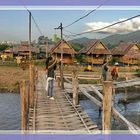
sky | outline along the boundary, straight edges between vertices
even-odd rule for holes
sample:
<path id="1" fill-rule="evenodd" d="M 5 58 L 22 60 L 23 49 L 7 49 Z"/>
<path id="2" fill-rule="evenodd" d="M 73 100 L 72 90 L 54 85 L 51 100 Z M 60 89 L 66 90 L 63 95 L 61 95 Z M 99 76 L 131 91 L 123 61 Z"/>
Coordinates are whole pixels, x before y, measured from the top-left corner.
<path id="1" fill-rule="evenodd" d="M 91 10 L 33 10 L 31 12 L 42 33 L 43 34 L 40 34 L 35 25 L 33 21 L 32 22 L 32 40 L 37 40 L 37 38 L 41 35 L 47 36 L 50 38 L 52 37 L 54 33 L 60 36 L 60 30 L 54 30 L 54 28 L 58 27 L 62 21 L 63 26 L 69 25 L 71 23 L 89 12 Z M 94 29 L 97 29 L 121 20 L 124 19 L 140 14 L 140 10 L 97 10 L 91 14 L 87 17 L 83 19 L 69 27 L 65 28 L 63 32 L 65 36 L 66 35 L 72 34 L 69 32 L 75 33 L 79 33 L 87 31 Z M 28 12 L 25 10 L 0 10 L 0 41 L 18 41 L 16 42 L 24 41 L 28 40 Z M 92 39 L 97 38 L 96 39 L 105 37 L 111 34 L 120 33 L 128 33 L 126 32 L 136 31 L 140 29 L 139 24 L 140 26 L 140 17 L 135 19 L 131 21 L 113 27 L 103 31 L 101 34 L 93 32 L 91 33 L 76 37 L 78 38 L 83 37 L 94 38 Z M 64 38 L 68 40 L 71 39 L 75 39 L 73 38 L 66 37 L 68 38 Z"/>

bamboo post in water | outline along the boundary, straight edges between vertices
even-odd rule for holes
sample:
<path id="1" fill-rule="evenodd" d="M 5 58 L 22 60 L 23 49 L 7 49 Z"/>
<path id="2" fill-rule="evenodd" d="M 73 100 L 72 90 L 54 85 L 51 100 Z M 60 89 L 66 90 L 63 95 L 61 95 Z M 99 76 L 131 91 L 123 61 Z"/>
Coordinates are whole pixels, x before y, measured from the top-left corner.
<path id="1" fill-rule="evenodd" d="M 73 103 L 74 105 L 78 105 L 79 104 L 78 97 L 78 80 L 77 69 L 75 65 L 72 71 L 72 84 L 73 98 Z"/>
<path id="2" fill-rule="evenodd" d="M 124 100 L 127 101 L 127 87 L 123 88 L 125 89 L 125 95 Z M 125 79 L 127 82 L 128 78 L 127 75 L 125 75 Z"/>
<path id="3" fill-rule="evenodd" d="M 22 82 L 21 80 L 20 87 L 20 109 L 21 123 L 21 130 L 26 130 L 26 82 L 24 79 Z"/>
<path id="4" fill-rule="evenodd" d="M 113 100 L 113 106 L 115 103 L 115 93 L 116 91 L 114 86 L 113 86 L 112 90 L 112 94 L 113 98 L 112 96 Z"/>
<path id="5" fill-rule="evenodd" d="M 103 131 L 104 131 L 108 133 L 111 128 L 111 114 L 112 100 L 112 82 L 110 81 L 104 81 L 103 84 L 103 111 L 102 115 L 103 113 L 102 120 L 102 127 Z"/>
<path id="6" fill-rule="evenodd" d="M 125 89 L 125 92 L 124 101 L 127 101 L 127 87 L 123 88 Z"/>

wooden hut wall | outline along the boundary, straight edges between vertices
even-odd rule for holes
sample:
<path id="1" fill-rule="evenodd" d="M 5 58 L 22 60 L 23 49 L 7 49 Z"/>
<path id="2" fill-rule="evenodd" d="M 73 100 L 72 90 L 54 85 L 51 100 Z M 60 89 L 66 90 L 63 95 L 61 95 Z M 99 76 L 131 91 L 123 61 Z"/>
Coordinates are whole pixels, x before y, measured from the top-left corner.
<path id="1" fill-rule="evenodd" d="M 70 54 L 63 54 L 63 63 L 66 64 L 72 64 L 74 60 Z M 61 57 L 61 54 L 53 54 L 57 56 L 58 61 L 60 61 Z"/>

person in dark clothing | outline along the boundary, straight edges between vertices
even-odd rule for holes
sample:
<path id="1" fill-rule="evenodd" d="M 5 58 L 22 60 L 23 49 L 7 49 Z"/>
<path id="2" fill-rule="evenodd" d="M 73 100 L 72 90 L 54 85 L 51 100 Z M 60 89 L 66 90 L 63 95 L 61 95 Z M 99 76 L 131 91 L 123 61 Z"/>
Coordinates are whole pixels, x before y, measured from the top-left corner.
<path id="1" fill-rule="evenodd" d="M 102 71 L 102 77 L 103 81 L 106 81 L 107 79 L 107 74 L 108 68 L 107 64 L 109 64 L 105 61 L 103 62 Z"/>
<path id="2" fill-rule="evenodd" d="M 98 114 L 99 118 L 101 118 L 102 112 L 102 107 L 99 107 L 99 116 Z"/>
<path id="3" fill-rule="evenodd" d="M 46 88 L 48 97 L 50 97 L 50 99 L 54 100 L 53 93 L 54 80 L 55 76 L 56 62 L 51 56 L 48 56 L 46 60 L 46 64 L 45 62 L 46 66 L 46 72 L 47 80 L 47 84 Z"/>

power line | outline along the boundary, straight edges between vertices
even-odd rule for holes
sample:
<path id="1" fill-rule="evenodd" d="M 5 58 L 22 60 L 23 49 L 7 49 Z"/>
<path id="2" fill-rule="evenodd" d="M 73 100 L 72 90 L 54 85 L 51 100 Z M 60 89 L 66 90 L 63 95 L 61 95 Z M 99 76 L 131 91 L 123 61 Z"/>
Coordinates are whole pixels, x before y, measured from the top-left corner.
<path id="1" fill-rule="evenodd" d="M 121 21 L 116 22 L 107 26 L 97 29 L 88 31 L 87 32 L 83 32 L 78 34 L 68 35 L 74 37 L 78 36 L 89 33 L 94 32 L 100 31 L 113 26 L 127 21 L 131 20 L 135 18 L 140 17 L 140 15 L 136 15 L 136 16 L 131 17 Z"/>
<path id="2" fill-rule="evenodd" d="M 64 88 L 64 75 L 63 70 L 64 72 L 63 58 L 63 49 L 61 46 L 61 53 L 60 60 L 61 58 L 60 65 L 61 63 L 60 67 L 60 71 L 61 83 L 61 87 L 62 91 Z M 56 28 L 53 29 L 60 29 L 61 33 L 61 42 L 62 44 L 63 36 L 63 26 L 61 22 L 60 25 Z"/>
<path id="3" fill-rule="evenodd" d="M 62 30 L 71 34 L 75 34 L 76 36 L 76 33 L 63 29 L 65 30 Z"/>
<path id="4" fill-rule="evenodd" d="M 31 16 L 36 27 L 41 36 L 44 36 L 41 30 L 34 17 L 31 11 L 25 6 L 23 7 L 28 11 L 26 12 L 31 13 Z"/>
<path id="5" fill-rule="evenodd" d="M 88 13 L 85 15 L 81 17 L 69 24 L 63 27 L 64 28 L 66 28 L 74 24 L 88 16 L 92 13 L 94 12 L 102 6 L 108 1 L 110 0 L 107 0 L 105 1 L 100 5 L 93 10 Z"/>
<path id="6" fill-rule="evenodd" d="M 68 38 L 72 39 L 73 38 L 68 35 L 64 34 L 63 35 L 66 39 L 70 39 Z"/>
<path id="7" fill-rule="evenodd" d="M 43 34 L 40 28 L 35 19 L 33 15 L 31 13 L 31 16 L 34 22 L 36 27 L 41 35 L 42 37 L 43 35 Z"/>

